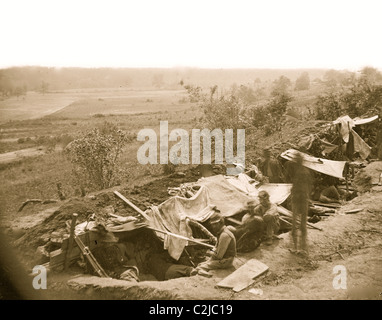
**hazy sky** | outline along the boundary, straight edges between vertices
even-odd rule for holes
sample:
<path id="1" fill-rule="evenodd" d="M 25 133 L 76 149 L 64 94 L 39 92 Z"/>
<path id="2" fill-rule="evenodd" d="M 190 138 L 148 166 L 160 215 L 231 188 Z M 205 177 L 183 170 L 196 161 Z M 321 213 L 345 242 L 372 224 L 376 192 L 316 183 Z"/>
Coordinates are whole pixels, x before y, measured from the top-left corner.
<path id="1" fill-rule="evenodd" d="M 187 0 L 117 0 L 75 0 L 56 1 L 52 0 L 0 0 L 0 67 L 27 65 L 97 67 L 166 67 L 183 66 L 209 68 L 310 68 L 358 69 L 366 65 L 382 69 L 382 0 L 316 0 Z"/>

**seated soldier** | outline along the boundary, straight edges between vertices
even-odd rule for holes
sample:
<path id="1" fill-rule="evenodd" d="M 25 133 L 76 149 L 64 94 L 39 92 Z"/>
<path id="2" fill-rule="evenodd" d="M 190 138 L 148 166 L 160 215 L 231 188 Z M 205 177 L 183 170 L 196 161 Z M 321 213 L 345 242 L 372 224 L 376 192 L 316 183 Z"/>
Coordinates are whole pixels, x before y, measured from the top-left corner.
<path id="1" fill-rule="evenodd" d="M 132 247 L 134 245 L 130 243 L 119 242 L 119 240 L 112 232 L 108 232 L 105 228 L 100 225 L 97 227 L 100 235 L 99 243 L 96 248 L 92 250 L 94 256 L 101 266 L 110 277 L 135 282 L 139 282 L 139 272 Z"/>
<path id="2" fill-rule="evenodd" d="M 340 195 L 338 191 L 334 185 L 326 187 L 322 190 L 319 197 L 319 201 L 325 203 L 335 202 L 336 203 L 340 203 Z"/>
<path id="3" fill-rule="evenodd" d="M 260 202 L 260 204 L 254 208 L 254 214 L 257 216 L 262 217 L 265 225 L 265 240 L 266 240 L 265 244 L 271 245 L 275 236 L 276 238 L 276 233 L 278 232 L 280 227 L 279 216 L 276 205 L 270 202 L 270 198 L 269 193 L 263 190 L 258 193 L 258 197 Z"/>
<path id="4" fill-rule="evenodd" d="M 322 179 L 317 182 L 312 194 L 311 198 L 315 201 L 319 201 L 323 203 L 340 203 L 341 197 L 339 190 L 336 187 L 336 183 L 333 179 L 325 178 L 327 179 Z"/>
<path id="5" fill-rule="evenodd" d="M 202 269 L 207 271 L 213 269 L 224 269 L 229 268 L 233 266 L 233 262 L 236 255 L 236 239 L 232 232 L 225 226 L 225 222 L 223 216 L 217 215 L 211 218 L 210 221 L 213 235 L 216 235 L 218 240 L 214 249 L 208 252 L 209 258 L 205 261 L 199 264 L 196 269 L 198 270 Z"/>
<path id="6" fill-rule="evenodd" d="M 150 255 L 148 259 L 148 267 L 152 275 L 154 275 L 157 280 L 161 281 L 183 277 L 188 277 L 197 274 L 197 271 L 191 266 L 176 263 L 176 261 L 169 255 L 167 251 L 161 253 L 155 253 Z"/>
<path id="7" fill-rule="evenodd" d="M 254 250 L 260 245 L 262 236 L 264 231 L 264 222 L 262 218 L 254 214 L 254 210 L 256 206 L 256 202 L 250 199 L 244 209 L 238 212 L 238 214 L 243 215 L 241 220 L 242 224 L 238 227 L 228 226 L 228 228 L 235 236 L 237 240 L 237 252 L 249 252 Z"/>

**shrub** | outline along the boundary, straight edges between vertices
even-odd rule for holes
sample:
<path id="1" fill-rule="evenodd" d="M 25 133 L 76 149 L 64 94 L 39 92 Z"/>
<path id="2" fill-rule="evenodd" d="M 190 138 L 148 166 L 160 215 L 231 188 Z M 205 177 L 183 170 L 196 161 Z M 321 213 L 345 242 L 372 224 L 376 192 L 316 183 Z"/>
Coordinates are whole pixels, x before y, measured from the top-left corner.
<path id="1" fill-rule="evenodd" d="M 354 81 L 352 85 L 347 87 L 343 87 L 339 90 L 335 91 L 332 89 L 317 97 L 317 100 L 315 110 L 315 118 L 318 120 L 333 120 L 339 117 L 347 114 L 351 117 L 361 116 L 370 112 L 379 112 L 382 107 L 381 101 L 382 99 L 382 86 L 368 81 L 364 78 L 359 79 Z"/>
<path id="2" fill-rule="evenodd" d="M 118 178 L 118 170 L 117 163 L 123 148 L 128 140 L 127 134 L 121 130 L 111 127 L 107 128 L 106 126 L 101 130 L 98 128 L 94 129 L 87 133 L 81 138 L 75 140 L 68 145 L 65 150 L 70 160 L 74 166 L 73 171 L 81 185 L 89 188 L 102 189 L 108 188 L 119 183 Z"/>
<path id="3" fill-rule="evenodd" d="M 292 98 L 287 94 L 281 94 L 273 97 L 266 105 L 262 106 L 255 106 L 249 110 L 249 116 L 248 116 L 250 124 L 256 128 L 264 130 L 264 134 L 267 136 L 277 131 L 280 131 L 282 126 L 282 117 L 286 111 L 288 105 Z"/>

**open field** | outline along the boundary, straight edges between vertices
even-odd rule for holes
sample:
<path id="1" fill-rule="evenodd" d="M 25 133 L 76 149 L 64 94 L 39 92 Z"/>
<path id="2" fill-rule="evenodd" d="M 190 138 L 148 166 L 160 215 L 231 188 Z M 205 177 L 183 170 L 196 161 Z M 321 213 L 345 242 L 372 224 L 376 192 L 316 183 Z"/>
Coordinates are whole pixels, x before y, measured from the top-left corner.
<path id="1" fill-rule="evenodd" d="M 35 92 L 28 92 L 25 96 L 13 97 L 4 100 L 0 100 L 0 124 L 10 121 L 20 120 L 37 119 L 45 116 L 67 118 L 80 118 L 92 116 L 98 114 L 107 114 L 111 115 L 128 114 L 166 110 L 172 110 L 181 109 L 185 101 L 186 96 L 184 90 L 154 90 L 110 89 L 83 89 L 81 90 L 66 90 L 58 92 L 49 92 L 44 94 Z"/>
<path id="2" fill-rule="evenodd" d="M 0 100 L 0 123 L 4 123 L 10 121 L 33 119 L 36 119 L 52 113 L 68 105 L 81 98 L 81 94 L 73 92 L 57 93 L 48 93 L 44 94 L 33 92 L 28 92 L 25 96 L 15 97 L 11 97 L 4 100 Z"/>
<path id="3" fill-rule="evenodd" d="M 176 122 L 183 117 L 178 117 L 179 114 L 185 114 L 190 109 L 191 105 L 187 100 L 186 92 L 181 90 L 123 90 L 118 89 L 104 89 L 70 90 L 54 93 L 41 94 L 32 92 L 21 98 L 12 98 L 0 101 L 0 152 L 2 153 L 24 148 L 22 144 L 17 144 L 18 139 L 36 140 L 40 136 L 50 137 L 62 134 L 75 134 L 108 120 L 116 123 L 122 128 L 128 131 L 143 128 L 148 125 L 155 125 L 154 120 L 165 119 L 171 122 Z"/>
<path id="4" fill-rule="evenodd" d="M 199 113 L 195 106 L 187 102 L 185 92 L 176 90 L 133 90 L 122 90 L 113 89 L 69 90 L 65 92 L 46 94 L 28 94 L 26 99 L 12 100 L 16 110 L 20 111 L 27 108 L 29 101 L 35 101 L 37 113 L 32 112 L 23 114 L 24 120 L 19 119 L 18 112 L 5 114 L 9 120 L 0 124 L 0 176 L 2 183 L 0 194 L 0 218 L 11 219 L 20 204 L 27 199 L 36 198 L 57 198 L 56 184 L 61 182 L 64 194 L 69 197 L 79 195 L 71 176 L 71 165 L 62 152 L 62 148 L 69 142 L 84 133 L 94 128 L 109 124 L 114 124 L 134 137 L 142 128 L 152 128 L 157 131 L 161 120 L 168 120 L 170 130 L 177 128 L 189 129 Z M 136 158 L 137 150 L 143 143 L 134 140 L 124 150 L 120 162 L 126 170 L 131 173 L 128 179 L 143 178 L 148 175 L 161 173 L 161 169 L 154 166 L 140 166 Z M 62 107 L 62 109 L 47 115 L 53 105 Z M 40 106 L 38 101 L 44 101 Z M 46 115 L 40 118 L 36 115 Z M 122 181 L 127 182 L 127 177 Z M 64 102 L 70 104 L 64 106 Z M 5 101 L 0 102 L 5 105 Z"/>

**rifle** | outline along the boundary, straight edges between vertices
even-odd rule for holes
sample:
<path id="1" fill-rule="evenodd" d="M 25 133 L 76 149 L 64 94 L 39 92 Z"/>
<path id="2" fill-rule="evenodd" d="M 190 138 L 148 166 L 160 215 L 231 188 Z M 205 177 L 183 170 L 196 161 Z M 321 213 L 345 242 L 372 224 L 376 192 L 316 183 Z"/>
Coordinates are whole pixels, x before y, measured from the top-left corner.
<path id="1" fill-rule="evenodd" d="M 102 267 L 95 258 L 91 251 L 90 251 L 89 247 L 85 246 L 81 239 L 74 233 L 73 234 L 73 238 L 80 249 L 82 253 L 87 259 L 93 268 L 100 277 L 106 278 L 110 278 Z M 68 220 L 66 223 L 68 228 L 70 228 L 70 225 Z"/>

